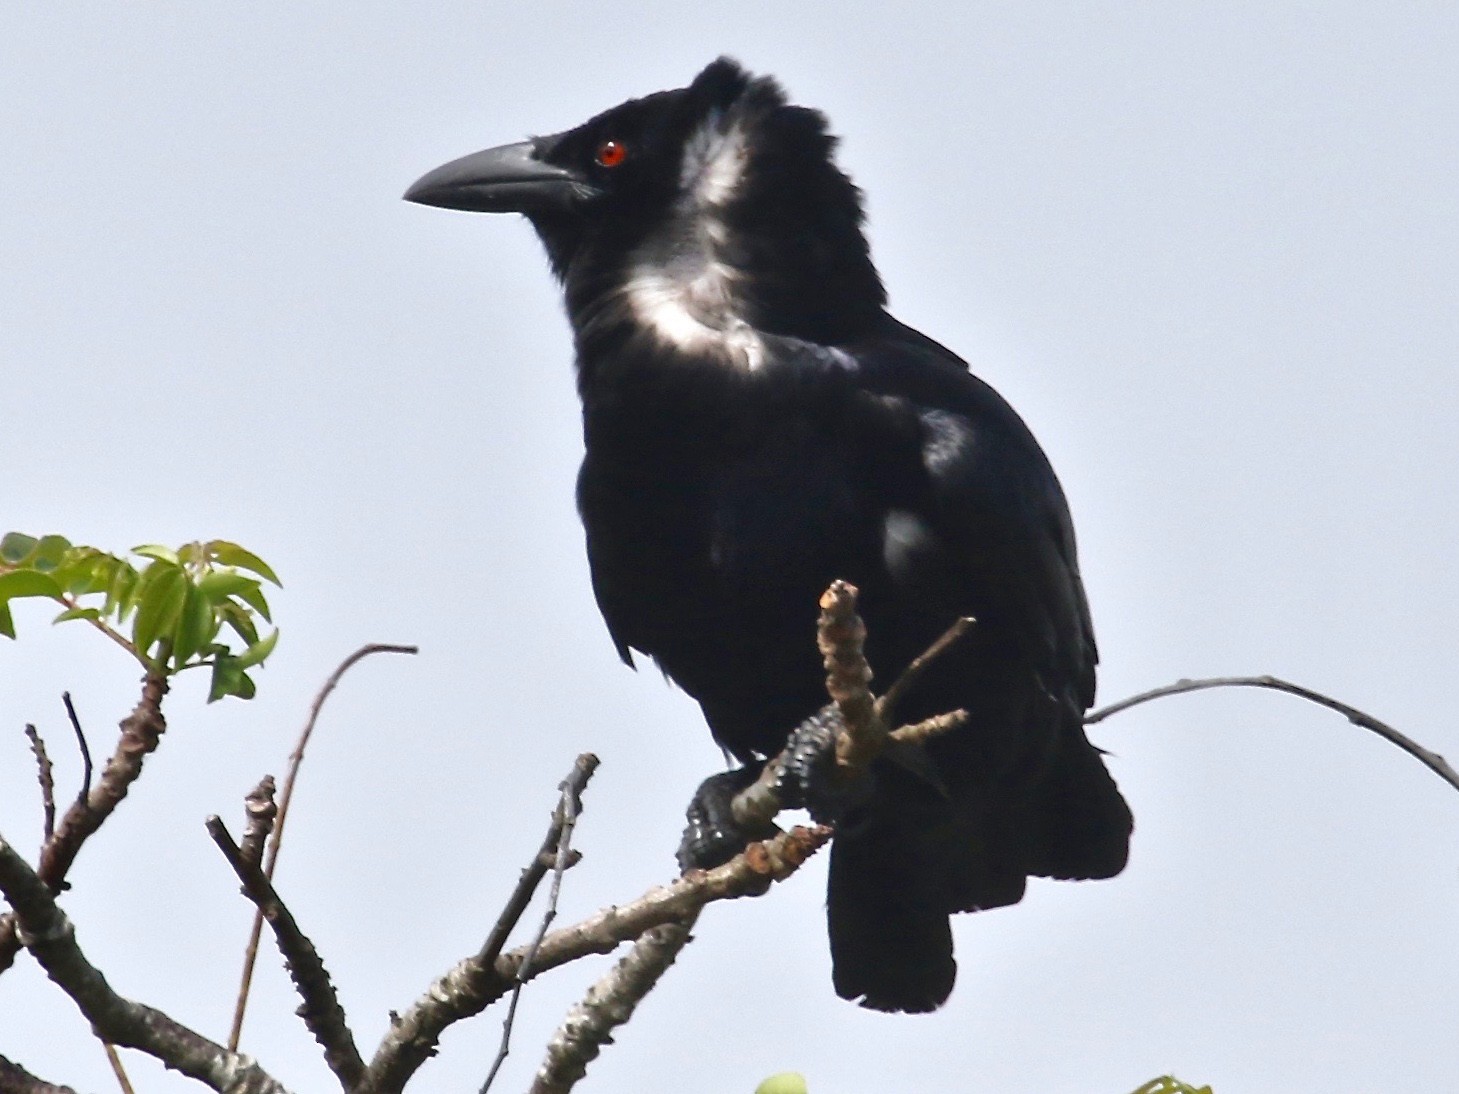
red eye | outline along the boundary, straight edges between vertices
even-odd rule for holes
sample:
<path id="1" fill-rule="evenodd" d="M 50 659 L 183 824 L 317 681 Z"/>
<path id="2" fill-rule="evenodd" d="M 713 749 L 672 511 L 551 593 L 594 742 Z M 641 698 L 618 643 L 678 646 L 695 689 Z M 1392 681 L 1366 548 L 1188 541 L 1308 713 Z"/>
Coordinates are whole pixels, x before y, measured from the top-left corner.
<path id="1" fill-rule="evenodd" d="M 601 167 L 612 168 L 621 164 L 627 158 L 627 150 L 625 146 L 617 141 L 607 140 L 600 145 L 595 156 L 596 161 Z"/>

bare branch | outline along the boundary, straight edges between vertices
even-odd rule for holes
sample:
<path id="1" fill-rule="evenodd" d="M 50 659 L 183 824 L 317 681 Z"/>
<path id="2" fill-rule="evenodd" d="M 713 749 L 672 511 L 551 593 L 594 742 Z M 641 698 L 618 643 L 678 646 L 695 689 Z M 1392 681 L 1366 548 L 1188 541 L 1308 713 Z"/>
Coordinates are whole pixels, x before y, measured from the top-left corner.
<path id="1" fill-rule="evenodd" d="M 528 1094 L 565 1094 L 586 1075 L 587 1066 L 611 1040 L 613 1032 L 630 1019 L 638 1003 L 652 990 L 690 939 L 697 912 L 683 921 L 667 923 L 644 932 L 612 970 L 590 987 L 583 1000 L 572 1008 L 548 1044 L 546 1057 L 539 1068 Z"/>
<path id="2" fill-rule="evenodd" d="M 935 715 L 920 722 L 902 726 L 888 734 L 891 742 L 911 744 L 920 743 L 964 725 L 968 722 L 969 716 L 966 710 L 959 709 L 945 714 Z"/>
<path id="3" fill-rule="evenodd" d="M 77 1094 L 73 1088 L 50 1083 L 35 1076 L 18 1064 L 0 1055 L 0 1090 L 7 1094 Z"/>
<path id="4" fill-rule="evenodd" d="M 80 949 L 71 923 L 58 907 L 48 885 L 7 842 L 0 838 L 0 888 L 13 908 L 16 935 L 60 988 L 73 1000 L 103 1041 L 144 1051 L 174 1069 L 200 1081 L 221 1094 L 287 1094 L 285 1088 L 245 1056 L 232 1053 L 161 1012 L 117 995 Z"/>
<path id="5" fill-rule="evenodd" d="M 242 883 L 244 892 L 272 927 L 291 978 L 302 1000 L 297 1012 L 323 1049 L 326 1062 L 346 1092 L 351 1091 L 363 1075 L 364 1066 L 331 980 L 315 947 L 303 933 L 257 862 L 246 858 L 218 817 L 212 816 L 205 821 L 209 833 Z"/>
<path id="6" fill-rule="evenodd" d="M 271 775 L 265 775 L 255 787 L 245 798 L 245 828 L 240 844 L 240 852 L 245 860 L 256 865 L 261 863 L 265 843 L 272 831 L 278 811 L 275 801 L 275 781 Z"/>
<path id="7" fill-rule="evenodd" d="M 42 851 L 37 874 L 49 891 L 58 892 L 81 847 L 111 814 L 140 775 L 145 756 L 156 749 L 166 726 L 161 710 L 161 703 L 169 688 L 166 674 L 153 668 L 143 679 L 142 694 L 136 707 L 120 724 L 120 734 L 115 751 L 104 769 L 99 785 L 86 789 L 68 809 Z M 22 945 L 16 937 L 14 915 L 0 916 L 0 974 L 10 967 Z M 73 724 L 84 749 L 84 738 L 66 695 L 68 709 L 73 715 Z"/>
<path id="8" fill-rule="evenodd" d="M 836 751 L 838 763 L 843 767 L 861 770 L 884 748 L 887 731 L 869 687 L 873 675 L 864 655 L 865 626 L 856 611 L 858 589 L 846 581 L 833 581 L 820 599 L 821 614 L 818 622 L 817 641 L 824 660 L 827 692 L 841 713 L 844 727 L 837 740 Z"/>
<path id="9" fill-rule="evenodd" d="M 841 718 L 835 730 L 838 767 L 847 778 L 865 770 L 889 742 L 918 743 L 966 723 L 968 713 L 960 710 L 938 715 L 918 723 L 889 730 L 889 722 L 901 698 L 926 669 L 964 636 L 975 621 L 970 617 L 960 617 L 902 672 L 883 697 L 875 699 L 869 687 L 873 675 L 863 653 L 866 629 L 857 612 L 858 589 L 843 581 L 834 581 L 821 597 L 817 639 L 827 671 L 826 689 Z M 782 807 L 778 789 L 787 755 L 783 752 L 767 761 L 756 781 L 736 795 L 730 806 L 736 823 L 747 833 L 770 828 Z M 825 719 L 824 710 L 811 716 L 798 730 Z"/>
<path id="10" fill-rule="evenodd" d="M 83 763 L 83 772 L 81 786 L 77 798 L 84 801 L 90 793 L 93 771 L 93 764 L 87 739 L 74 706 L 70 693 L 67 691 L 62 693 L 62 700 L 75 735 Z"/>
<path id="11" fill-rule="evenodd" d="M 1275 677 L 1265 675 L 1246 677 L 1224 677 L 1200 679 L 1183 679 L 1173 684 L 1143 692 L 1091 712 L 1085 718 L 1086 726 L 1098 723 L 1113 715 L 1150 701 L 1168 696 L 1218 688 L 1250 687 L 1274 690 L 1293 695 L 1342 714 L 1351 723 L 1375 733 L 1417 759 L 1453 787 L 1459 790 L 1459 773 L 1440 755 L 1425 748 L 1387 724 L 1362 711 L 1321 693 Z"/>
<path id="12" fill-rule="evenodd" d="M 131 1083 L 115 1046 L 109 1042 L 103 1041 L 103 1049 L 123 1094 L 136 1094 Z"/>
<path id="13" fill-rule="evenodd" d="M 890 723 L 894 717 L 897 705 L 904 694 L 921 676 L 931 664 L 962 638 L 977 621 L 971 616 L 964 616 L 959 618 L 925 651 L 911 662 L 876 703 L 877 713 L 886 723 Z"/>
<path id="14" fill-rule="evenodd" d="M 43 843 L 49 841 L 54 833 L 56 810 L 54 791 L 53 767 L 44 742 L 33 724 L 27 724 L 24 732 L 29 741 L 37 763 L 37 775 L 42 797 L 43 813 Z"/>
<path id="15" fill-rule="evenodd" d="M 571 837 L 581 808 L 581 794 L 600 761 L 594 754 L 582 754 L 577 759 L 569 776 L 559 784 L 560 796 L 546 840 L 532 864 L 524 871 L 517 888 L 478 958 L 484 964 L 494 961 L 512 927 L 519 918 L 549 865 L 554 873 L 547 905 L 537 931 L 528 947 L 526 957 L 516 975 L 496 1057 L 481 1088 L 481 1094 L 487 1093 L 509 1053 L 510 1039 L 523 986 L 530 978 L 535 955 L 551 923 L 556 917 L 562 877 L 572 863 Z"/>
<path id="16" fill-rule="evenodd" d="M 787 877 L 830 839 L 830 828 L 795 828 L 767 842 L 755 843 L 726 864 L 709 871 L 695 871 L 666 886 L 654 888 L 628 905 L 603 909 L 578 924 L 549 933 L 537 948 L 532 963 L 532 977 L 592 953 L 604 953 L 658 925 L 686 919 L 711 901 L 763 894 L 774 882 Z M 442 1031 L 453 1022 L 475 1015 L 509 991 L 526 960 L 529 948 L 524 947 L 502 954 L 492 965 L 484 966 L 473 955 L 436 980 L 406 1013 L 396 1018 L 367 1069 L 359 1094 L 396 1094 L 434 1050 Z"/>
<path id="17" fill-rule="evenodd" d="M 378 653 L 418 654 L 418 647 L 413 646 L 372 643 L 361 647 L 345 658 L 325 682 L 313 701 L 308 718 L 290 758 L 290 763 L 272 832 L 268 840 L 263 872 L 269 880 L 273 877 L 289 808 L 298 774 L 304 757 L 304 752 L 325 702 L 348 670 L 365 657 Z M 255 914 L 246 951 L 228 1044 L 230 1051 L 236 1051 L 239 1044 L 262 930 L 263 915 Z"/>
<path id="18" fill-rule="evenodd" d="M 586 753 L 578 756 L 568 777 L 560 786 L 562 793 L 539 851 L 524 870 L 514 891 L 475 959 L 484 966 L 494 963 L 501 952 L 511 932 L 524 913 L 541 881 L 555 864 L 564 824 L 567 795 L 571 793 L 573 800 L 578 800 L 600 762 L 594 754 Z"/>

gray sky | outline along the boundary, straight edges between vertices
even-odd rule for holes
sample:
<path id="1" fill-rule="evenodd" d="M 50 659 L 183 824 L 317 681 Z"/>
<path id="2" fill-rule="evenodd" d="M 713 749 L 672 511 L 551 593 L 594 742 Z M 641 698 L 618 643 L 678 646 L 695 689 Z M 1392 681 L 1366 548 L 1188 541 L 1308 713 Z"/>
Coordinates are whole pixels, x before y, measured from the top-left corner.
<path id="1" fill-rule="evenodd" d="M 412 4 L 15 6 L 0 31 L 1 525 L 119 549 L 141 542 L 233 537 L 272 561 L 288 587 L 274 598 L 284 637 L 255 702 L 202 706 L 202 680 L 183 680 L 169 702 L 169 735 L 135 794 L 81 855 L 65 905 L 115 987 L 223 1037 L 250 911 L 200 823 L 282 766 L 312 694 L 340 657 L 367 640 L 419 642 L 420 658 L 367 661 L 331 700 L 302 779 L 278 883 L 328 960 L 362 1043 L 484 934 L 544 826 L 556 784 L 580 749 L 601 754 L 562 911 L 571 918 L 668 878 L 687 795 L 721 761 L 691 703 L 656 676 L 619 667 L 590 596 L 571 488 L 580 445 L 567 330 L 543 257 L 525 222 L 407 207 L 398 194 L 426 168 L 487 145 L 569 126 L 628 96 L 682 84 L 719 52 L 781 77 L 796 100 L 826 109 L 868 202 L 872 243 L 897 314 L 965 355 L 1026 416 L 1070 494 L 1101 648 L 1103 701 L 1183 676 L 1269 671 L 1339 695 L 1454 757 L 1459 448 L 1459 10 L 1451 4 L 948 4 L 912 11 L 887 4 Z M 746 1094 L 769 1072 L 801 1069 L 815 1094 L 903 1091 L 1124 1092 L 1167 1070 L 1223 1093 L 1442 1089 L 1459 1069 L 1458 798 L 1415 762 L 1335 716 L 1278 695 L 1246 693 L 1181 697 L 1110 721 L 1095 733 L 1138 817 L 1130 869 L 1111 883 L 1036 883 L 1021 906 L 956 920 L 960 981 L 948 1007 L 922 1019 L 867 1014 L 833 997 L 822 922 L 823 862 L 765 899 L 713 907 L 672 974 L 591 1072 L 588 1090 L 688 1089 Z M 71 788 L 76 785 L 58 693 L 70 688 L 99 748 L 135 699 L 134 669 L 95 634 L 21 610 L 22 642 L 0 645 L 0 832 L 28 848 L 40 829 L 23 723 L 41 724 Z M 26 960 L 0 980 L 0 1052 L 85 1091 L 115 1088 L 75 1009 Z M 244 1046 L 297 1090 L 331 1086 L 271 950 L 263 958 Z M 555 973 L 527 994 L 501 1090 L 523 1089 L 548 1033 L 607 958 Z M 496 1050 L 495 1011 L 449 1033 L 420 1090 L 474 1090 Z M 193 1087 L 129 1053 L 134 1078 L 149 1092 Z"/>

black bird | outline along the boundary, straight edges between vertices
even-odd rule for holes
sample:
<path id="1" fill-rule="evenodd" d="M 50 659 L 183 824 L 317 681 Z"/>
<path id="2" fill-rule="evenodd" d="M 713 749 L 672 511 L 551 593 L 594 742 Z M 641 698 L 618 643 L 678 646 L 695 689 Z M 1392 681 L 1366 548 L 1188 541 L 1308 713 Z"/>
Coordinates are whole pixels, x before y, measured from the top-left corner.
<path id="1" fill-rule="evenodd" d="M 716 741 L 752 770 L 826 701 L 814 636 L 817 596 L 837 577 L 859 586 L 870 665 L 885 685 L 961 614 L 977 618 L 972 631 L 922 678 L 897 711 L 903 722 L 962 707 L 972 716 L 962 729 L 876 761 L 869 791 L 842 811 L 831 855 L 828 915 L 836 992 L 880 1011 L 930 1011 L 946 1000 L 956 976 L 948 914 L 1017 903 L 1030 875 L 1069 879 L 1113 877 L 1125 866 L 1132 816 L 1081 723 L 1094 695 L 1096 649 L 1065 498 L 1046 457 L 1019 416 L 955 354 L 892 317 L 863 232 L 860 193 L 836 165 L 824 115 L 789 103 L 779 84 L 720 58 L 685 87 L 626 102 L 569 131 L 468 155 L 425 175 L 405 195 L 419 204 L 526 215 L 545 245 L 573 326 L 586 449 L 577 489 L 595 595 L 622 659 L 645 653 L 700 704 Z"/>

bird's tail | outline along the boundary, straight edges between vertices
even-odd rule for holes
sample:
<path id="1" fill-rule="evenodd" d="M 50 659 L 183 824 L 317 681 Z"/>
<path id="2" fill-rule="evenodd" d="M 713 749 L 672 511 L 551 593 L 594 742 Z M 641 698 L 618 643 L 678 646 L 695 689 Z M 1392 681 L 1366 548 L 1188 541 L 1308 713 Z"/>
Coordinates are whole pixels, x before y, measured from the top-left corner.
<path id="1" fill-rule="evenodd" d="M 843 998 L 859 1001 L 862 1006 L 880 1011 L 925 1012 L 938 1008 L 951 992 L 956 972 L 950 927 L 938 887 L 938 876 L 915 850 L 922 842 L 899 821 L 895 813 L 881 812 L 857 825 L 841 824 L 832 846 L 829 873 L 827 912 L 835 991 Z"/>

